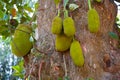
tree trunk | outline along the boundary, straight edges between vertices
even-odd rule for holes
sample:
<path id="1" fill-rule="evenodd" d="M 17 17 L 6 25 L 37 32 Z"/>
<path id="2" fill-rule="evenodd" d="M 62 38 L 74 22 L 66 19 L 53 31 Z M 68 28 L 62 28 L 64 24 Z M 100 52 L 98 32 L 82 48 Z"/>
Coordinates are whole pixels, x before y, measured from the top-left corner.
<path id="1" fill-rule="evenodd" d="M 72 12 L 71 11 L 71 15 L 75 22 L 76 29 L 76 33 L 75 35 L 80 43 L 82 47 L 85 60 L 85 63 L 83 67 L 78 67 L 74 65 L 69 53 L 69 50 L 65 52 L 58 52 L 56 51 L 54 45 L 55 41 L 55 37 L 56 36 L 51 33 L 51 26 L 52 20 L 56 15 L 57 10 L 56 9 L 54 2 L 53 1 L 55 0 L 39 0 L 40 8 L 39 6 L 37 18 L 38 26 L 38 27 L 36 31 L 36 37 L 37 41 L 35 46 L 33 47 L 36 47 L 37 51 L 33 51 L 34 53 L 28 55 L 29 57 L 29 63 L 26 64 L 26 76 L 30 75 L 31 80 L 39 80 L 41 77 L 41 80 L 57 80 L 61 78 L 63 79 L 66 75 L 67 76 L 72 80 L 84 80 L 88 78 L 92 78 L 95 80 L 119 80 L 120 78 L 120 56 L 118 46 L 118 41 L 116 40 L 111 39 L 108 33 L 115 30 L 115 23 L 117 12 L 117 8 L 113 1 L 111 0 L 105 0 L 101 3 L 93 2 L 92 4 L 94 8 L 98 11 L 100 18 L 100 28 L 99 32 L 95 33 L 90 33 L 88 29 L 87 16 L 88 7 L 87 0 L 74 0 L 75 3 L 79 5 L 79 8 Z M 73 0 L 71 0 L 70 3 L 73 3 Z M 62 1 L 61 4 L 62 6 Z"/>

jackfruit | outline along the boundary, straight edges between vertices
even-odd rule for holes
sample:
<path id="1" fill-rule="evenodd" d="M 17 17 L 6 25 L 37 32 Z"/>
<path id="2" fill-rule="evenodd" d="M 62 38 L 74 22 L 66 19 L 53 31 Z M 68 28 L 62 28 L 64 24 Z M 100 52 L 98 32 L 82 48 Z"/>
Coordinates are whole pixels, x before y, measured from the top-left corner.
<path id="1" fill-rule="evenodd" d="M 54 2 L 57 6 L 59 4 L 61 0 L 54 0 Z"/>
<path id="2" fill-rule="evenodd" d="M 32 28 L 30 27 L 28 26 L 30 25 L 23 24 L 19 24 L 16 29 L 14 35 L 13 39 L 12 40 L 11 45 L 12 53 L 19 57 L 25 56 L 30 50 L 32 47 L 32 42 L 30 42 L 30 33 L 32 32 Z"/>
<path id="3" fill-rule="evenodd" d="M 58 16 L 57 16 L 53 19 L 52 24 L 51 32 L 54 34 L 60 34 L 62 31 L 62 19 Z"/>
<path id="4" fill-rule="evenodd" d="M 94 1 L 101 2 L 101 0 L 100 0 L 96 0 Z"/>
<path id="5" fill-rule="evenodd" d="M 56 36 L 55 47 L 57 51 L 65 51 L 69 49 L 71 44 L 72 40 L 73 37 L 68 37 L 64 34 L 61 34 Z"/>
<path id="6" fill-rule="evenodd" d="M 98 32 L 98 31 L 100 27 L 100 21 L 98 12 L 94 9 L 90 9 L 88 12 L 88 28 L 90 32 L 94 33 Z"/>
<path id="7" fill-rule="evenodd" d="M 72 36 L 74 36 L 75 32 L 75 28 L 74 21 L 71 17 L 66 17 L 63 22 L 63 26 L 64 34 L 69 37 Z"/>
<path id="8" fill-rule="evenodd" d="M 84 58 L 83 54 L 82 49 L 79 42 L 76 40 L 74 40 L 71 45 L 70 48 L 70 55 L 73 61 L 73 62 L 75 65 L 80 67 L 84 65 Z"/>

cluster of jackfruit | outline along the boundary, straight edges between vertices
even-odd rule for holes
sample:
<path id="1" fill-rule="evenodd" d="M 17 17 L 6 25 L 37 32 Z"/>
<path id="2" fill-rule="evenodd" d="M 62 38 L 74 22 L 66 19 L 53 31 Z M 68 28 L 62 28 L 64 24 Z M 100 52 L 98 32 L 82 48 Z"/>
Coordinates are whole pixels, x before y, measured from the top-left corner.
<path id="1" fill-rule="evenodd" d="M 56 18 L 55 16 L 52 22 L 51 32 L 56 35 L 55 46 L 56 51 L 64 52 L 65 51 L 69 49 L 70 49 L 70 55 L 73 61 L 76 66 L 83 66 L 84 64 L 84 57 L 82 53 L 82 49 L 78 41 L 74 40 L 73 39 L 73 38 L 75 34 L 76 29 L 75 28 L 74 20 L 70 17 L 66 16 L 62 22 L 62 18 L 60 16 L 56 16 Z M 57 2 L 60 0 L 54 0 L 57 5 Z"/>
<path id="2" fill-rule="evenodd" d="M 75 28 L 74 21 L 71 17 L 66 17 L 63 21 L 63 23 L 61 17 L 57 16 L 53 19 L 52 24 L 51 31 L 52 33 L 57 35 L 63 33 L 67 36 L 70 37 L 70 36 L 74 36 L 75 32 Z"/>
<path id="3" fill-rule="evenodd" d="M 98 13 L 95 9 L 90 9 L 88 12 L 88 27 L 89 31 L 94 33 L 99 31 L 100 25 L 100 21 Z"/>
<path id="4" fill-rule="evenodd" d="M 65 51 L 69 49 L 74 35 L 75 33 L 75 28 L 73 19 L 70 17 L 65 18 L 63 22 L 63 25 L 62 23 L 62 19 L 61 18 L 57 16 L 57 17 L 54 18 L 52 23 L 52 27 L 51 30 L 52 28 L 52 33 L 55 34 L 56 34 L 55 49 L 58 51 Z"/>
<path id="5" fill-rule="evenodd" d="M 52 23 L 51 32 L 56 35 L 55 45 L 55 49 L 58 51 L 65 51 L 69 49 L 74 35 L 75 33 L 75 28 L 74 21 L 71 17 L 67 17 L 62 21 L 61 17 L 57 16 L 53 19 Z"/>
<path id="6" fill-rule="evenodd" d="M 14 38 L 13 38 L 11 43 L 12 53 L 19 57 L 25 56 L 30 50 L 32 47 L 32 42 L 30 40 L 30 34 L 32 33 L 32 29 L 29 25 L 23 24 L 19 24 L 16 29 L 14 34 Z"/>

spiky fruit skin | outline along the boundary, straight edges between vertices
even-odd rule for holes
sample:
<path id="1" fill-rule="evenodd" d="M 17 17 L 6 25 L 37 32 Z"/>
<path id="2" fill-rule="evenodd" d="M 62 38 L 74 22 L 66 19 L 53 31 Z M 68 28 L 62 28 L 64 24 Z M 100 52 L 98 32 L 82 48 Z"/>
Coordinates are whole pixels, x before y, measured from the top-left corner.
<path id="1" fill-rule="evenodd" d="M 70 55 L 75 65 L 80 67 L 84 65 L 84 58 L 83 54 L 82 49 L 79 42 L 75 40 L 74 40 L 71 45 L 70 48 Z"/>
<path id="2" fill-rule="evenodd" d="M 96 0 L 97 2 L 101 2 L 101 0 Z"/>
<path id="3" fill-rule="evenodd" d="M 32 29 L 27 25 L 23 24 L 19 24 L 16 29 L 14 35 L 14 37 L 11 43 L 11 45 L 12 53 L 19 57 L 25 56 L 30 50 L 32 47 L 32 42 L 30 42 L 30 34 L 32 31 Z"/>
<path id="4" fill-rule="evenodd" d="M 74 36 L 75 32 L 75 27 L 74 20 L 70 17 L 66 17 L 63 22 L 63 24 L 64 34 L 69 37 L 72 36 Z"/>
<path id="5" fill-rule="evenodd" d="M 100 25 L 100 21 L 99 16 L 96 10 L 94 9 L 90 9 L 88 12 L 88 28 L 90 32 L 95 33 L 99 31 Z"/>
<path id="6" fill-rule="evenodd" d="M 56 50 L 62 52 L 68 50 L 70 47 L 72 40 L 73 37 L 68 37 L 64 34 L 61 34 L 56 36 L 55 47 Z"/>
<path id="7" fill-rule="evenodd" d="M 51 32 L 54 34 L 60 34 L 62 31 L 62 19 L 58 16 L 57 16 L 53 19 L 52 24 Z"/>
<path id="8" fill-rule="evenodd" d="M 54 2 L 57 6 L 59 4 L 61 0 L 54 0 Z"/>

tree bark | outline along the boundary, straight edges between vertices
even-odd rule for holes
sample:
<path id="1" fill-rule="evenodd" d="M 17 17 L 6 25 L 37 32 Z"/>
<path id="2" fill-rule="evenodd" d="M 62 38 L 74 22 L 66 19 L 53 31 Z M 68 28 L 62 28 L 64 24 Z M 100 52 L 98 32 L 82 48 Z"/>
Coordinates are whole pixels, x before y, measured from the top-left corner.
<path id="1" fill-rule="evenodd" d="M 56 36 L 51 33 L 51 26 L 52 20 L 56 15 L 57 10 L 56 9 L 54 2 L 53 1 L 55 0 L 39 0 L 40 8 L 39 6 L 37 18 L 38 26 L 36 30 L 36 37 L 37 41 L 35 45 L 38 51 L 34 51 L 35 54 L 29 54 L 29 63 L 27 63 L 26 70 L 26 75 L 28 74 L 31 78 L 31 80 L 39 80 L 41 77 L 41 80 L 58 80 L 59 78 L 63 78 L 62 79 L 66 76 L 67 76 L 72 80 L 84 80 L 88 78 L 92 78 L 95 80 L 110 80 L 115 79 L 115 77 L 119 80 L 118 78 L 120 75 L 120 54 L 118 54 L 118 41 L 116 40 L 111 39 L 108 33 L 114 31 L 115 29 L 115 23 L 117 12 L 117 8 L 113 1 L 111 0 L 105 0 L 101 3 L 93 2 L 92 5 L 98 12 L 100 17 L 100 28 L 99 32 L 95 33 L 90 33 L 88 29 L 87 16 L 88 7 L 87 0 L 71 0 L 70 3 L 75 3 L 79 5 L 79 8 L 74 11 L 70 14 L 74 20 L 75 22 L 76 29 L 76 33 L 75 35 L 77 39 L 80 43 L 82 47 L 85 60 L 85 63 L 83 67 L 78 67 L 74 65 L 69 53 L 69 50 L 65 52 L 58 52 L 56 51 L 54 46 L 55 42 L 55 37 Z M 114 55 L 118 55 L 119 56 L 114 56 Z M 61 4 L 62 6 L 62 1 Z"/>

